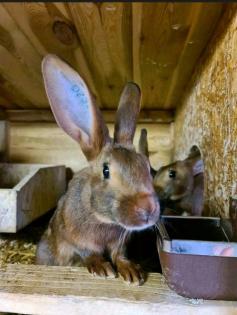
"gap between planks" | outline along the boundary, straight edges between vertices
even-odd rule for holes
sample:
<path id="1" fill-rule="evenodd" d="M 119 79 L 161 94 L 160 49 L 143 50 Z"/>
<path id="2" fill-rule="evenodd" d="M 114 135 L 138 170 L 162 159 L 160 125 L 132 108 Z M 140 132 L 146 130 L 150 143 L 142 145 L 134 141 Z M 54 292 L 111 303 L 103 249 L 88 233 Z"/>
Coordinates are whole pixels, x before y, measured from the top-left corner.
<path id="1" fill-rule="evenodd" d="M 123 315 L 150 315 L 157 314 L 174 315 L 178 314 L 187 315 L 197 314 L 208 315 L 233 315 L 237 314 L 237 302 L 211 301 L 196 300 L 184 298 L 171 291 L 166 284 L 162 275 L 158 274 L 150 274 L 146 283 L 142 286 L 128 286 L 120 278 L 114 279 L 107 279 L 95 278 L 90 275 L 85 268 L 79 267 L 66 267 L 26 265 L 7 265 L 0 268 L 0 311 L 22 313 L 22 309 L 25 314 L 36 314 L 55 315 L 68 314 L 72 315 L 77 314 L 87 315 L 92 314 L 100 315 L 104 314 Z"/>

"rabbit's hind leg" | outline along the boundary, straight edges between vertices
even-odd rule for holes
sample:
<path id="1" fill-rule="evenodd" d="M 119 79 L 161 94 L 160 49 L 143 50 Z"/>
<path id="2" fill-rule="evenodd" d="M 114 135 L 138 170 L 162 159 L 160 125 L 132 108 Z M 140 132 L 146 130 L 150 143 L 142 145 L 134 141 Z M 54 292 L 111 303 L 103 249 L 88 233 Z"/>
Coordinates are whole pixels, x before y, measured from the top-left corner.
<path id="1" fill-rule="evenodd" d="M 49 243 L 47 239 L 41 239 L 37 247 L 36 252 L 36 264 L 39 265 L 54 265 L 54 256 L 50 248 Z"/>

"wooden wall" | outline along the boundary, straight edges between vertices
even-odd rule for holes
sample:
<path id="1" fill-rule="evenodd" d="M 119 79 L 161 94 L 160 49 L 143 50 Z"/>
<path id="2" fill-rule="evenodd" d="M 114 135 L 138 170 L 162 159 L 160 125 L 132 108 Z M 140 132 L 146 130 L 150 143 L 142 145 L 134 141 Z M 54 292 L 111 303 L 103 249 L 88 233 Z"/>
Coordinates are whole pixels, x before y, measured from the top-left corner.
<path id="1" fill-rule="evenodd" d="M 231 4 L 223 16 L 220 24 L 216 30 L 214 37 L 209 44 L 205 54 L 200 61 L 194 74 L 191 82 L 187 88 L 185 97 L 182 101 L 182 106 L 177 113 L 175 127 L 175 158 L 182 158 L 186 156 L 190 147 L 195 144 L 199 146 L 202 152 L 205 166 L 205 200 L 211 214 L 219 214 L 223 216 L 228 216 L 229 204 L 229 197 L 237 196 L 237 4 Z"/>
<path id="2" fill-rule="evenodd" d="M 8 131 L 8 160 L 11 162 L 34 163 L 59 164 L 64 164 L 76 171 L 87 165 L 86 159 L 82 153 L 78 144 L 67 135 L 53 122 L 11 122 Z M 138 124 L 135 136 L 134 143 L 137 146 L 140 133 L 140 129 L 144 127 L 148 129 L 148 136 L 150 156 L 153 167 L 157 168 L 170 162 L 173 145 L 173 135 L 172 124 L 146 124 Z M 111 136 L 113 131 L 113 124 L 108 124 Z"/>

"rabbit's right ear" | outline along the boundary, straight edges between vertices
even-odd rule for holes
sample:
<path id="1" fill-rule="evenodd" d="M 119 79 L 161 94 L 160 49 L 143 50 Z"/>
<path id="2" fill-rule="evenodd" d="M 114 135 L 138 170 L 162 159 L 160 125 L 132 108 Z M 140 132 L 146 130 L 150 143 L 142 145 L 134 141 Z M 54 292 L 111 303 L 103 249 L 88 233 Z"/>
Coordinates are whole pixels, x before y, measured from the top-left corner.
<path id="1" fill-rule="evenodd" d="M 114 133 L 114 142 L 126 145 L 130 145 L 132 144 L 136 127 L 136 123 L 140 109 L 141 92 L 139 86 L 132 82 L 128 82 L 125 86 L 122 92 L 116 116 L 115 128 Z"/>
<path id="2" fill-rule="evenodd" d="M 109 141 L 109 133 L 99 109 L 96 105 L 90 92 L 84 81 L 77 72 L 55 55 L 47 55 L 43 60 L 42 65 L 42 69 L 45 87 L 46 91 L 53 113 L 58 124 L 61 128 L 75 140 L 80 143 L 81 148 L 88 160 L 92 160 L 96 158 L 107 141 Z"/>

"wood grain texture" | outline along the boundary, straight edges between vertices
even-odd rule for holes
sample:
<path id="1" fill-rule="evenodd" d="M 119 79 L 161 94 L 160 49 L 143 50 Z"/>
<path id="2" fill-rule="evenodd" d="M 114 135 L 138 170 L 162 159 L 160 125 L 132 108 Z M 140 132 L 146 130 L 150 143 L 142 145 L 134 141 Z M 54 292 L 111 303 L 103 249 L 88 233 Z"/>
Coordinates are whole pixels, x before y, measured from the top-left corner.
<path id="1" fill-rule="evenodd" d="M 96 313 L 98 315 L 106 314 L 123 315 L 134 314 L 141 315 L 151 315 L 155 314 L 170 315 L 187 314 L 192 315 L 196 314 L 209 315 L 233 315 L 237 314 L 237 302 L 212 301 L 208 301 L 187 299 L 179 296 L 168 288 L 163 277 L 159 274 L 150 274 L 148 280 L 144 285 L 139 287 L 126 285 L 121 279 L 97 279 L 92 277 L 85 268 L 35 266 L 31 265 L 8 265 L 0 269 L 0 311 L 7 312 L 15 312 L 20 313 L 23 309 L 25 314 L 44 314 L 51 315 L 56 314 L 60 315 L 66 313 L 71 315 L 78 314 L 87 315 Z"/>
<path id="2" fill-rule="evenodd" d="M 92 3 L 71 3 L 69 6 L 86 57 L 93 76 L 94 77 L 96 86 L 100 94 L 102 103 L 104 108 L 109 108 L 114 107 L 115 100 L 118 99 L 123 87 L 124 83 L 131 79 L 131 63 L 130 59 L 131 49 L 131 44 L 129 43 L 131 39 L 130 15 L 130 4 L 116 3 L 104 3 L 100 4 Z"/>
<path id="3" fill-rule="evenodd" d="M 54 53 L 66 61 L 77 70 L 87 83 L 101 108 L 110 109 L 116 108 L 121 91 L 127 82 L 133 80 L 141 86 L 143 95 L 142 106 L 147 109 L 163 109 L 175 108 L 180 105 L 180 98 L 197 61 L 211 36 L 222 10 L 222 4 L 216 3 L 90 3 L 36 3 L 32 2 L 10 3 L 4 3 L 0 4 L 0 57 L 2 61 L 0 65 L 0 108 L 48 108 L 49 105 L 45 95 L 40 68 L 42 57 L 49 53 Z"/>
<path id="4" fill-rule="evenodd" d="M 131 3 L 109 3 L 103 2 L 100 7 L 101 17 L 106 40 L 110 54 L 112 62 L 119 74 L 123 83 L 132 80 L 132 54 L 131 56 L 132 43 L 131 36 L 132 38 L 131 11 Z"/>
<path id="5" fill-rule="evenodd" d="M 35 49 L 28 40 L 26 36 L 19 30 L 17 25 L 2 4 L 0 6 L 0 57 L 2 61 L 0 64 L 0 70 L 3 77 L 15 85 L 20 92 L 32 103 L 33 103 L 38 107 L 42 107 L 47 106 L 47 101 L 40 73 L 40 64 L 41 60 L 39 55 Z"/>
<path id="6" fill-rule="evenodd" d="M 191 18 L 192 23 L 182 51 L 179 56 L 178 62 L 176 67 L 169 79 L 167 83 L 168 87 L 167 93 L 164 100 L 163 99 L 164 108 L 170 108 L 180 104 L 180 100 L 183 95 L 183 92 L 186 84 L 191 76 L 196 64 L 196 63 L 207 44 L 209 39 L 213 33 L 221 15 L 223 7 L 223 4 L 212 6 L 206 3 L 197 3 L 191 13 L 190 20 Z"/>
<path id="7" fill-rule="evenodd" d="M 236 158 L 237 150 L 236 140 L 237 134 L 237 66 L 237 5 L 232 3 L 227 9 L 222 17 L 220 26 L 215 30 L 215 34 L 213 39 L 209 44 L 206 52 L 203 56 L 199 63 L 182 101 L 183 104 L 177 114 L 175 126 L 175 158 L 183 158 L 188 152 L 192 145 L 198 145 L 203 155 L 205 174 L 205 202 L 211 215 L 219 215 L 225 217 L 229 217 L 229 198 L 237 196 L 237 162 Z"/>
<path id="8" fill-rule="evenodd" d="M 18 27 L 20 32 L 28 39 L 28 43 L 24 46 L 26 51 L 32 55 L 28 59 L 26 53 L 21 57 L 26 59 L 32 69 L 34 64 L 38 69 L 37 74 L 40 78 L 40 82 L 42 85 L 42 80 L 40 68 L 42 57 L 48 53 L 55 53 L 73 66 L 84 78 L 95 96 L 99 99 L 98 93 L 95 89 L 92 78 L 79 42 L 77 34 L 67 8 L 64 4 L 42 3 L 4 3 L 3 6 L 6 11 Z M 41 58 L 35 58 L 27 47 L 28 46 L 33 46 Z M 46 99 L 44 107 L 49 107 L 48 102 Z M 18 40 L 18 45 L 22 45 L 20 38 Z M 43 84 L 41 90 L 45 94 Z M 31 109 L 37 104 L 32 104 Z M 8 27 L 5 31 L 8 32 Z"/>
<path id="9" fill-rule="evenodd" d="M 41 163 L 64 164 L 69 167 L 75 172 L 88 165 L 86 160 L 80 149 L 79 145 L 67 135 L 54 123 L 46 123 L 28 122 L 24 123 L 16 122 L 14 123 L 10 123 L 9 138 L 9 161 L 23 163 Z M 173 149 L 173 136 L 170 124 L 138 124 L 134 141 L 135 146 L 137 147 L 141 128 L 148 128 L 148 138 L 151 162 L 154 168 L 157 168 L 170 162 L 172 149 Z M 113 133 L 113 124 L 108 124 L 111 136 Z"/>
<path id="10" fill-rule="evenodd" d="M 220 15 L 222 4 L 213 4 L 184 3 L 148 3 L 140 4 L 134 3 L 133 8 L 135 21 L 134 25 L 134 43 L 133 48 L 134 64 L 134 79 L 141 83 L 143 94 L 143 105 L 148 108 L 175 108 L 179 101 L 181 95 L 195 64 L 204 48 Z M 190 57 L 190 47 L 192 52 Z M 182 72 L 184 66 L 185 72 Z"/>

